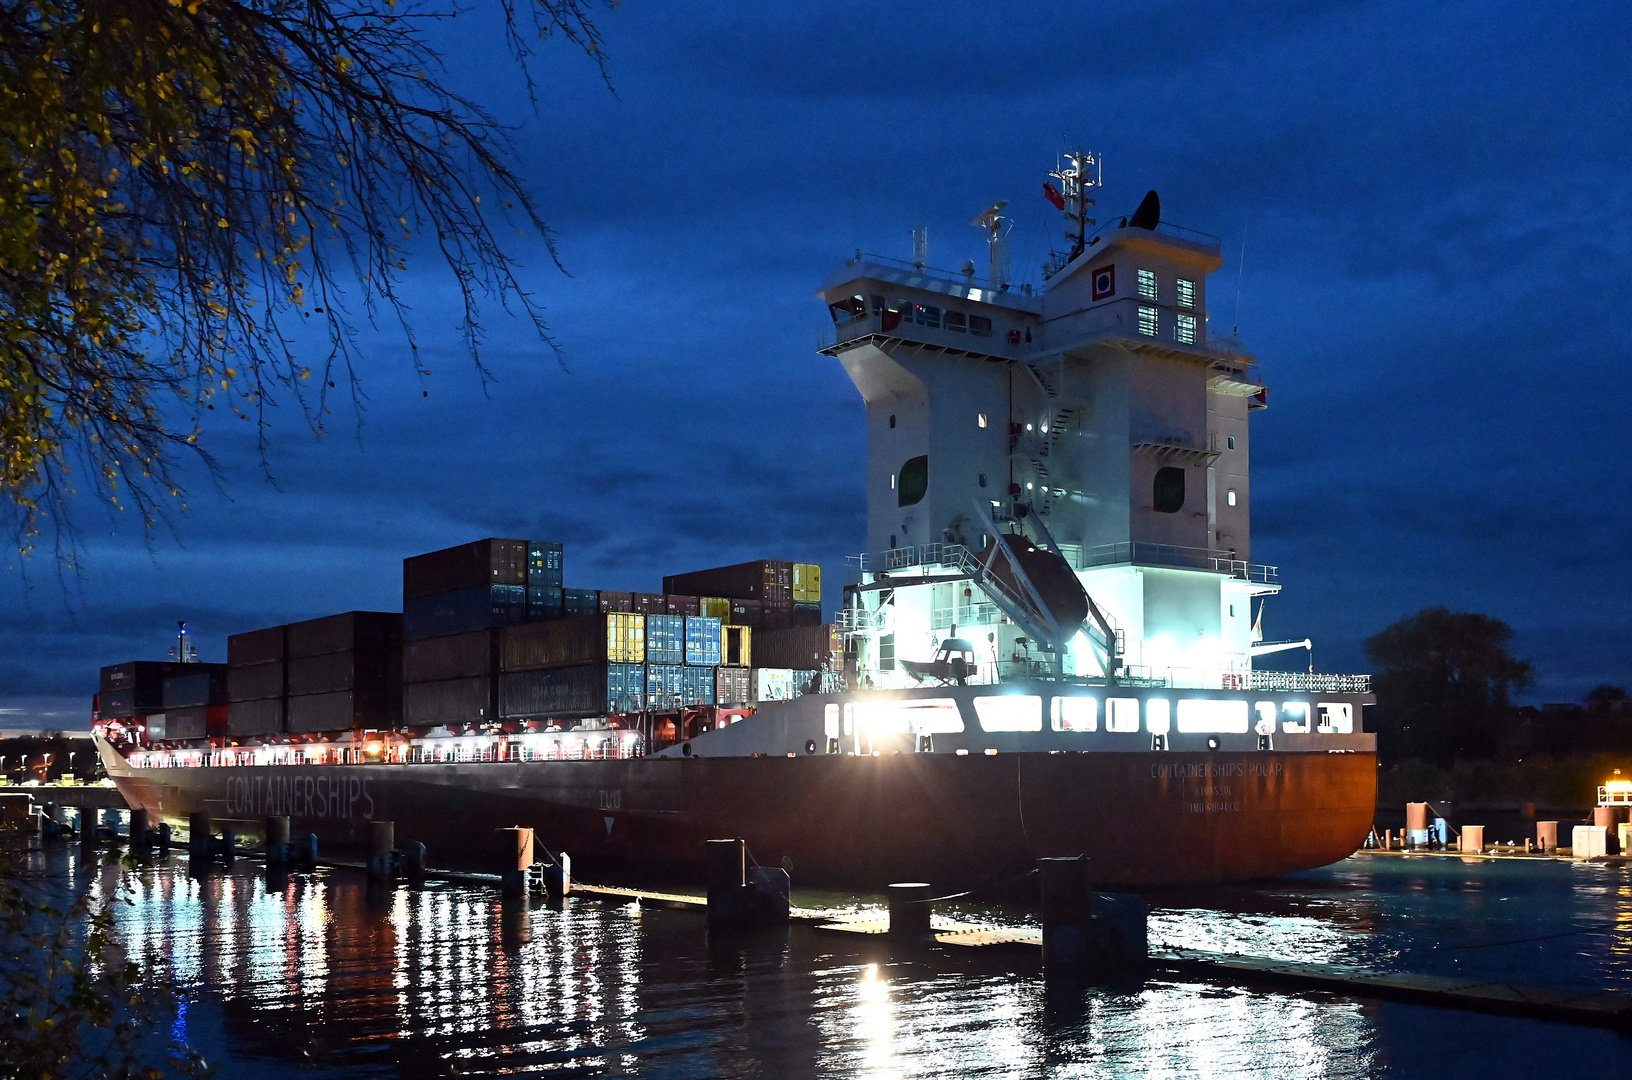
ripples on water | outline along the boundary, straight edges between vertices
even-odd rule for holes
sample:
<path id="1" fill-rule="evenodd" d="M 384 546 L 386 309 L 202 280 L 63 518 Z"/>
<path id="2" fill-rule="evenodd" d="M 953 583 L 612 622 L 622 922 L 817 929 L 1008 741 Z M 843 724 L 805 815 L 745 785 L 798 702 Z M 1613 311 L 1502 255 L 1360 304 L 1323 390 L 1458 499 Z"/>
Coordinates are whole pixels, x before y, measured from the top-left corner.
<path id="1" fill-rule="evenodd" d="M 1420 1008 L 1165 982 L 1060 995 L 1046 994 L 1035 955 L 913 947 L 815 933 L 807 926 L 727 940 L 709 938 L 700 914 L 573 900 L 563 909 L 498 899 L 493 890 L 457 884 L 371 893 L 359 875 L 339 871 L 297 876 L 271 892 L 258 864 L 240 861 L 234 869 L 190 877 L 183 862 L 140 872 L 120 921 L 132 950 L 164 955 L 189 992 L 176 1027 L 229 1077 L 505 1075 L 699 1077 L 1171 1077 L 1536 1077 L 1571 1075 L 1632 1064 L 1632 1042 L 1607 1032 Z M 1151 941 L 1258 955 L 1632 993 L 1632 875 L 1623 867 L 1361 856 L 1320 871 L 1256 886 L 1170 891 L 1152 896 Z M 1025 910 L 982 908 L 959 913 L 995 922 L 1030 922 Z"/>

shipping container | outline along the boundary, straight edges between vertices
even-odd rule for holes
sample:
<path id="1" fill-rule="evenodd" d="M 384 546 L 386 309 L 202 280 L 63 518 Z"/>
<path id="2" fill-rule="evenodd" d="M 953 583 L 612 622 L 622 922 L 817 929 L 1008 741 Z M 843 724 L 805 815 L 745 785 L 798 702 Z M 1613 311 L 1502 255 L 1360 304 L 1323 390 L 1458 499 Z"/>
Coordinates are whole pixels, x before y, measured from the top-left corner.
<path id="1" fill-rule="evenodd" d="M 624 591 L 600 590 L 599 595 L 598 612 L 604 614 L 614 612 L 633 613 L 633 593 Z"/>
<path id="2" fill-rule="evenodd" d="M 761 625 L 761 602 L 757 600 L 732 599 L 728 622 L 732 625 L 751 627 L 757 627 Z"/>
<path id="3" fill-rule="evenodd" d="M 572 719 L 616 713 L 633 713 L 644 709 L 644 666 L 636 664 L 587 664 L 569 667 L 507 673 L 501 679 L 500 712 L 507 719 Z"/>
<path id="4" fill-rule="evenodd" d="M 665 595 L 665 612 L 672 615 L 695 616 L 702 614 L 700 610 L 699 597 L 688 595 Z"/>
<path id="5" fill-rule="evenodd" d="M 648 664 L 646 668 L 645 690 L 648 707 L 653 710 L 664 710 L 677 708 L 689 703 L 684 700 L 686 695 L 685 669 L 681 665 L 658 664 Z"/>
<path id="6" fill-rule="evenodd" d="M 662 614 L 646 615 L 645 659 L 648 664 L 683 664 L 686 660 L 686 619 L 682 616 Z"/>
<path id="7" fill-rule="evenodd" d="M 663 594 L 636 593 L 631 594 L 631 610 L 637 613 L 645 615 L 658 615 L 667 614 L 667 597 Z"/>
<path id="8" fill-rule="evenodd" d="M 723 666 L 744 667 L 752 667 L 752 629 L 746 626 L 722 625 L 722 657 L 721 662 Z"/>
<path id="9" fill-rule="evenodd" d="M 718 618 L 724 623 L 730 622 L 732 606 L 730 599 L 715 597 L 699 597 L 699 614 L 709 617 Z"/>
<path id="10" fill-rule="evenodd" d="M 516 624 L 524 622 L 526 609 L 526 587 L 517 585 L 496 585 L 478 587 L 406 601 L 404 616 L 404 637 L 408 640 L 421 640 Z"/>
<path id="11" fill-rule="evenodd" d="M 792 569 L 792 585 L 793 599 L 795 603 L 812 603 L 819 606 L 822 600 L 821 567 L 817 564 L 794 563 Z"/>
<path id="12" fill-rule="evenodd" d="M 665 593 L 693 594 L 789 603 L 793 600 L 793 563 L 783 561 L 757 560 L 721 568 L 665 577 L 663 588 Z"/>
<path id="13" fill-rule="evenodd" d="M 403 689 L 403 720 L 406 725 L 418 727 L 493 721 L 497 714 L 497 676 L 480 677 L 407 684 Z"/>
<path id="14" fill-rule="evenodd" d="M 162 690 L 159 696 L 147 704 L 138 707 L 138 692 L 133 689 L 103 692 L 99 696 L 99 716 L 106 719 L 131 719 L 140 713 L 161 708 Z"/>
<path id="15" fill-rule="evenodd" d="M 256 701 L 282 697 L 285 692 L 285 664 L 279 661 L 250 666 L 228 668 L 228 702 Z"/>
<path id="16" fill-rule="evenodd" d="M 401 718 L 401 697 L 395 693 L 350 689 L 341 691 L 288 697 L 286 703 L 286 729 L 292 733 L 338 732 L 359 729 L 387 730 L 397 727 Z"/>
<path id="17" fill-rule="evenodd" d="M 395 692 L 402 682 L 402 650 L 398 648 L 390 651 L 344 652 L 291 659 L 286 666 L 286 692 L 289 696 L 323 694 L 356 689 L 377 692 Z M 291 713 L 291 730 L 295 730 Z"/>
<path id="18" fill-rule="evenodd" d="M 792 602 L 782 603 L 775 603 L 767 601 L 762 603 L 760 607 L 758 627 L 768 629 L 778 629 L 794 625 L 794 606 Z"/>
<path id="19" fill-rule="evenodd" d="M 685 664 L 697 666 L 719 666 L 722 662 L 722 643 L 721 620 L 701 615 L 685 619 Z"/>
<path id="20" fill-rule="evenodd" d="M 785 668 L 769 668 L 757 667 L 752 669 L 752 701 L 775 701 L 790 700 L 798 695 L 793 671 Z"/>
<path id="21" fill-rule="evenodd" d="M 285 657 L 285 627 L 281 625 L 228 636 L 228 663 L 230 667 L 245 667 L 284 661 Z"/>
<path id="22" fill-rule="evenodd" d="M 403 561 L 403 597 L 405 602 L 441 594 L 494 585 L 527 585 L 528 542 L 524 540 L 489 538 L 408 558 Z"/>
<path id="23" fill-rule="evenodd" d="M 527 604 L 526 613 L 526 622 L 534 622 L 562 618 L 564 607 L 563 588 L 530 585 L 526 589 Z"/>
<path id="24" fill-rule="evenodd" d="M 600 613 L 599 594 L 597 590 L 585 589 L 563 589 L 563 616 Z"/>
<path id="25" fill-rule="evenodd" d="M 645 658 L 646 617 L 631 613 L 614 612 L 604 615 L 578 616 L 506 629 L 501 635 L 501 669 L 506 672 L 572 666 L 596 662 L 643 663 Z"/>
<path id="26" fill-rule="evenodd" d="M 165 710 L 223 704 L 227 701 L 227 664 L 198 664 L 187 664 L 191 671 L 166 678 L 163 683 L 162 704 Z"/>
<path id="27" fill-rule="evenodd" d="M 353 611 L 320 618 L 287 624 L 285 638 L 286 659 L 303 658 L 350 651 L 399 651 L 401 646 L 403 616 L 397 612 Z"/>
<path id="28" fill-rule="evenodd" d="M 813 626 L 822 624 L 821 605 L 817 603 L 804 603 L 796 602 L 793 607 L 792 625 L 799 626 Z"/>
<path id="29" fill-rule="evenodd" d="M 711 705 L 715 703 L 715 672 L 719 669 L 710 667 L 682 667 L 684 698 L 684 705 Z"/>
<path id="30" fill-rule="evenodd" d="M 132 661 L 100 668 L 99 692 L 135 691 L 140 700 L 151 699 L 153 706 L 157 707 L 162 699 L 164 679 L 174 675 L 186 672 L 195 665 L 169 661 Z"/>
<path id="31" fill-rule="evenodd" d="M 219 704 L 211 706 L 192 706 L 170 709 L 162 713 L 150 714 L 146 719 L 146 735 L 149 742 L 197 740 L 226 735 L 228 723 L 228 705 Z"/>
<path id="32" fill-rule="evenodd" d="M 825 624 L 814 626 L 793 626 L 777 629 L 761 629 L 754 634 L 753 658 L 757 666 L 810 670 L 836 666 L 842 657 L 842 639 L 834 626 Z"/>
<path id="33" fill-rule="evenodd" d="M 228 707 L 227 734 L 232 737 L 278 734 L 284 732 L 284 699 L 280 697 L 263 699 L 231 702 Z"/>
<path id="34" fill-rule="evenodd" d="M 499 631 L 481 630 L 463 634 L 409 641 L 404 644 L 402 663 L 402 682 L 430 682 L 489 675 L 498 670 L 498 651 Z"/>
<path id="35" fill-rule="evenodd" d="M 715 702 L 722 705 L 747 703 L 751 698 L 751 669 L 738 667 L 722 667 L 714 669 L 716 683 Z"/>
<path id="36" fill-rule="evenodd" d="M 563 585 L 564 551 L 562 543 L 549 541 L 529 541 L 527 561 L 527 586 L 560 589 Z"/>

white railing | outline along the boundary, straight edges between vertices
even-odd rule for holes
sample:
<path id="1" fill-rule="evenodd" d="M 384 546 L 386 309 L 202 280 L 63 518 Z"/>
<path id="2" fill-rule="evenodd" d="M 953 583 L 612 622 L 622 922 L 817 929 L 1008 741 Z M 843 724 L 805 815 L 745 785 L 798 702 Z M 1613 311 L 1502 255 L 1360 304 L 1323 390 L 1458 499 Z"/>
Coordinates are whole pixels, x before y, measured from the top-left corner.
<path id="1" fill-rule="evenodd" d="M 1367 674 L 1346 674 L 1290 672 L 1254 670 L 1251 674 L 1250 689 L 1281 692 L 1314 692 L 1367 694 L 1371 692 L 1371 676 Z"/>
<path id="2" fill-rule="evenodd" d="M 1082 570 L 1097 566 L 1125 563 L 1192 568 L 1225 574 L 1233 578 L 1264 584 L 1278 584 L 1278 567 L 1252 563 L 1238 559 L 1229 551 L 1142 542 L 1124 542 L 1079 549 L 1074 565 L 1077 570 Z"/>

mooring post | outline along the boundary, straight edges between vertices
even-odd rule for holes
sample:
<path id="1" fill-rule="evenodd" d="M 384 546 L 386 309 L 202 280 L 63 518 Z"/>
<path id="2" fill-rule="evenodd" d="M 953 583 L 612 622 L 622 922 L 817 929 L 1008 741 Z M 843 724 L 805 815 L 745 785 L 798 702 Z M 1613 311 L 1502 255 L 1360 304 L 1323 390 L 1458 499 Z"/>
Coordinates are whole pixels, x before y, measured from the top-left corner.
<path id="1" fill-rule="evenodd" d="M 188 815 L 188 851 L 190 856 L 197 858 L 206 858 L 211 854 L 212 828 L 209 813 L 195 812 Z"/>
<path id="2" fill-rule="evenodd" d="M 1558 835 L 1559 823 L 1555 821 L 1536 821 L 1536 843 L 1538 850 L 1545 854 L 1552 854 L 1556 852 L 1558 845 Z"/>
<path id="3" fill-rule="evenodd" d="M 525 895 L 527 890 L 526 872 L 533 862 L 533 829 L 521 827 L 510 827 L 497 830 L 498 856 L 498 870 L 501 876 L 501 887 L 505 896 L 516 896 Z"/>
<path id="4" fill-rule="evenodd" d="M 288 816 L 269 816 L 265 823 L 265 856 L 268 867 L 281 867 L 287 864 L 290 858 L 290 837 L 291 821 Z"/>
<path id="5" fill-rule="evenodd" d="M 746 856 L 746 843 L 739 839 L 719 839 L 704 842 L 702 851 L 707 900 L 707 921 L 709 926 L 720 928 L 738 925 L 743 921 Z"/>
<path id="6" fill-rule="evenodd" d="M 1038 860 L 1041 901 L 1042 955 L 1045 974 L 1084 974 L 1092 969 L 1091 942 L 1093 907 L 1089 860 L 1085 857 L 1055 857 Z"/>
<path id="7" fill-rule="evenodd" d="M 224 862 L 230 864 L 234 859 L 237 853 L 236 834 L 234 830 L 229 828 L 223 828 L 218 842 L 215 846 Z"/>
<path id="8" fill-rule="evenodd" d="M 1406 848 L 1411 849 L 1428 846 L 1429 841 L 1428 808 L 1427 802 L 1413 802 L 1406 805 Z"/>
<path id="9" fill-rule="evenodd" d="M 907 936 L 922 937 L 932 934 L 931 918 L 932 912 L 931 883 L 915 882 L 888 884 L 889 933 L 893 936 Z"/>
<path id="10" fill-rule="evenodd" d="M 392 873 L 392 853 L 395 846 L 394 835 L 394 823 L 390 821 L 370 821 L 369 826 L 369 854 L 367 868 L 368 876 L 375 881 L 383 881 L 389 879 Z"/>
<path id="11" fill-rule="evenodd" d="M 548 852 L 549 861 L 543 868 L 543 881 L 547 898 L 551 903 L 561 903 L 571 890 L 570 856 L 565 852 Z"/>
<path id="12" fill-rule="evenodd" d="M 1484 826 L 1480 825 L 1464 825 L 1461 830 L 1460 837 L 1460 851 L 1465 854 L 1478 854 L 1483 850 Z"/>

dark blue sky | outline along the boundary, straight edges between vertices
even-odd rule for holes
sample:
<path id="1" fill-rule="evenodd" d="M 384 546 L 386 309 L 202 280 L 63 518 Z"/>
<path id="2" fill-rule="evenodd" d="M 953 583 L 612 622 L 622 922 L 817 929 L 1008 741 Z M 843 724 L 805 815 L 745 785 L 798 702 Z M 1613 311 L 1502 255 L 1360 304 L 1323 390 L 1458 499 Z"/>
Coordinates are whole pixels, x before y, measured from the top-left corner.
<path id="1" fill-rule="evenodd" d="M 1362 640 L 1394 619 L 1434 603 L 1505 619 L 1538 672 L 1532 700 L 1576 699 L 1597 682 L 1632 684 L 1626 418 L 1632 380 L 1628 325 L 1632 17 L 1623 5 L 1439 4 L 763 5 L 626 3 L 602 16 L 617 96 L 579 55 L 545 45 L 540 112 L 528 111 L 483 19 L 464 17 L 443 34 L 451 74 L 516 125 L 517 163 L 557 232 L 566 277 L 532 247 L 528 281 L 562 346 L 568 372 L 517 322 L 490 319 L 486 393 L 459 348 L 448 281 L 422 260 L 412 286 L 430 394 L 423 398 L 399 334 L 364 334 L 366 412 L 317 441 L 292 411 L 272 431 L 273 485 L 259 471 L 248 431 L 211 432 L 227 473 L 221 491 L 200 477 L 172 536 L 84 510 L 88 559 L 67 596 L 44 559 L 0 587 L 0 711 L 0 725 L 81 723 L 101 664 L 164 654 L 175 619 L 187 618 L 205 659 L 224 660 L 226 633 L 351 608 L 398 608 L 402 556 L 489 534 L 565 540 L 569 586 L 656 590 L 663 573 L 761 556 L 821 560 L 833 581 L 863 541 L 862 405 L 838 365 L 814 352 L 826 315 L 812 291 L 855 248 L 905 257 L 913 225 L 928 225 L 932 264 L 955 267 L 982 252 L 970 219 L 998 197 L 1015 200 L 1015 269 L 1034 280 L 1059 222 L 1039 190 L 1064 137 L 1106 155 L 1103 216 L 1130 211 L 1147 188 L 1160 190 L 1165 218 L 1223 236 L 1228 260 L 1210 290 L 1215 334 L 1237 322 L 1272 388 L 1271 409 L 1254 416 L 1255 559 L 1280 566 L 1286 592 L 1269 607 L 1270 636 L 1313 636 L 1322 670 L 1365 670 Z"/>

